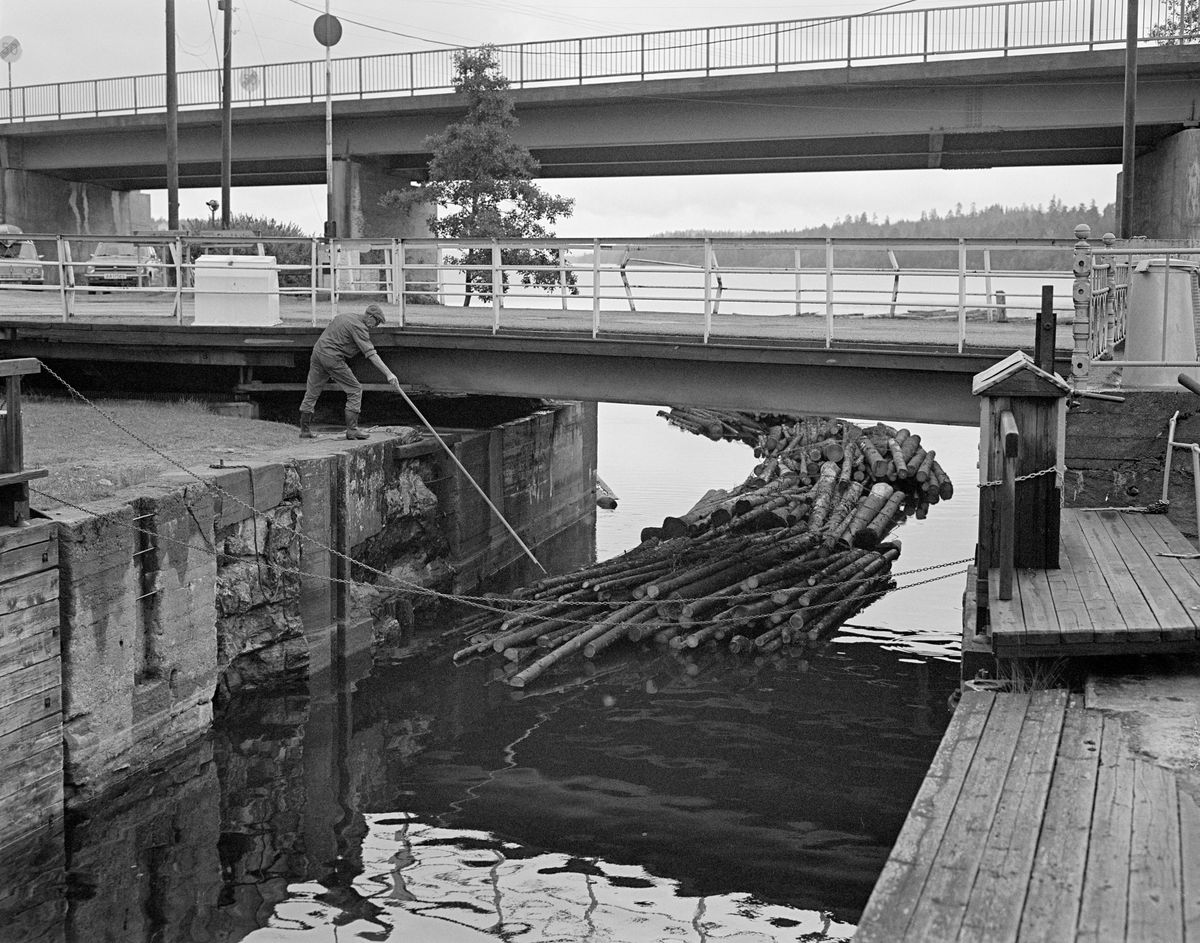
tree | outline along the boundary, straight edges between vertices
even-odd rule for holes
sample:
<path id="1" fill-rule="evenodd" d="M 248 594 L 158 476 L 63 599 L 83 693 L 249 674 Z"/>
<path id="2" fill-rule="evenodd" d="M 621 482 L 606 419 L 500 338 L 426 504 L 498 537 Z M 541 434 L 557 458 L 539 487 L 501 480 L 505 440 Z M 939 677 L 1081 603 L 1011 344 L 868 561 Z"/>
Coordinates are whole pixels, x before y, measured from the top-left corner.
<path id="1" fill-rule="evenodd" d="M 1162 45 L 1190 44 L 1200 40 L 1200 3 L 1195 0 L 1167 0 L 1165 18 L 1163 23 L 1152 28 L 1149 33 Z"/>
<path id="2" fill-rule="evenodd" d="M 230 229 L 240 231 L 250 231 L 263 238 L 265 254 L 275 257 L 280 265 L 302 265 L 307 268 L 311 261 L 311 244 L 312 234 L 304 231 L 298 224 L 245 214 L 236 214 L 231 218 Z M 307 286 L 310 279 L 310 272 L 290 269 L 279 272 L 278 278 L 281 286 Z M 213 231 L 210 220 L 201 218 L 181 219 L 180 229 L 195 235 Z M 236 247 L 230 250 L 234 254 L 253 254 L 257 249 L 250 247 Z M 287 241 L 272 242 L 271 237 Z"/>
<path id="3" fill-rule="evenodd" d="M 501 72 L 495 47 L 488 46 L 455 52 L 454 89 L 466 99 L 467 113 L 463 119 L 448 126 L 443 133 L 427 137 L 424 144 L 432 153 L 426 182 L 384 194 L 381 204 L 412 209 L 418 204 L 432 204 L 435 210 L 427 220 L 433 235 L 444 238 L 485 239 L 538 239 L 554 237 L 547 225 L 570 216 L 575 201 L 548 193 L 531 181 L 541 168 L 529 151 L 512 137 L 517 121 L 507 79 Z M 559 251 L 547 248 L 503 249 L 502 262 L 507 266 L 545 266 L 550 268 L 521 270 L 521 284 L 552 290 L 559 285 Z M 472 292 L 489 301 L 493 291 L 490 247 L 464 250 L 452 263 L 463 265 L 467 275 L 463 305 L 469 305 Z M 571 292 L 577 294 L 575 273 L 568 271 L 565 276 Z M 506 274 L 500 291 L 507 288 Z"/>

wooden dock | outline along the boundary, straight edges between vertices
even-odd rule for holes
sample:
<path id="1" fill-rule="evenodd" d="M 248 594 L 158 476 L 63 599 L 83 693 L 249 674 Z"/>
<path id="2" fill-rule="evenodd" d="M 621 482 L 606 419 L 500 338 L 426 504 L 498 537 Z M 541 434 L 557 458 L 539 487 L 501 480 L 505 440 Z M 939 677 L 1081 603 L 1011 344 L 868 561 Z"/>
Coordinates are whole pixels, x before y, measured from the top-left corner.
<path id="1" fill-rule="evenodd" d="M 1120 715 L 1089 708 L 1077 697 L 1060 689 L 1026 693 L 965 692 L 860 922 L 855 943 L 970 941 L 977 943 L 1053 943 L 1125 941 L 1132 943 L 1186 943 L 1200 939 L 1200 776 L 1192 765 L 1176 770 L 1134 750 Z"/>
<path id="2" fill-rule="evenodd" d="M 1192 555 L 1197 550 L 1164 515 L 1063 509 L 1061 521 L 1060 569 L 1017 569 L 1012 600 L 999 600 L 997 570 L 989 571 L 992 652 L 999 657 L 1044 657 L 1158 653 L 1200 650 L 1200 559 L 1160 556 L 1165 553 Z"/>

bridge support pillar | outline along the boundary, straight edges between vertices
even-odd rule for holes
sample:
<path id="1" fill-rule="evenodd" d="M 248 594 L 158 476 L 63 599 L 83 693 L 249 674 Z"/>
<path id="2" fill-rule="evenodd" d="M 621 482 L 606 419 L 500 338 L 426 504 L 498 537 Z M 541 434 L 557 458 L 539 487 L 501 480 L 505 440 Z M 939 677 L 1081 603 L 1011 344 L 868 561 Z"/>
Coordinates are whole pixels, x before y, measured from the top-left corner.
<path id="1" fill-rule="evenodd" d="M 423 206 L 408 210 L 380 205 L 380 199 L 386 192 L 408 186 L 412 177 L 407 173 L 395 174 L 374 163 L 351 159 L 334 160 L 334 208 L 338 237 L 348 239 L 377 239 L 385 243 L 395 238 L 423 238 L 431 235 L 427 220 L 430 208 Z M 374 265 L 384 261 L 382 251 L 350 248 L 344 250 L 339 262 L 346 267 L 339 276 L 339 290 L 377 291 L 385 279 Z M 432 275 L 410 269 L 410 280 L 427 282 Z M 434 253 L 430 250 L 428 259 L 417 259 L 418 253 L 408 253 L 406 262 L 431 261 Z"/>
<path id="2" fill-rule="evenodd" d="M 1200 129 L 1186 129 L 1166 139 L 1154 150 L 1137 158 L 1135 168 L 1132 234 L 1156 239 L 1183 240 L 1200 239 Z M 1118 175 L 1117 226 L 1120 231 L 1120 201 L 1121 176 Z"/>
<path id="3" fill-rule="evenodd" d="M 379 205 L 379 200 L 388 191 L 409 186 L 411 176 L 407 173 L 394 173 L 374 163 L 352 159 L 334 160 L 334 199 L 339 238 L 375 238 L 387 240 L 406 237 L 422 238 L 431 235 L 427 222 L 428 210 L 421 208 L 411 211 Z"/>
<path id="4" fill-rule="evenodd" d="M 3 171 L 3 200 L 0 204 L 5 222 L 19 226 L 24 232 L 82 235 L 93 234 L 130 234 L 136 229 L 149 229 L 151 225 L 150 195 L 135 191 L 118 191 L 90 183 L 72 182 L 30 171 L 6 167 Z"/>

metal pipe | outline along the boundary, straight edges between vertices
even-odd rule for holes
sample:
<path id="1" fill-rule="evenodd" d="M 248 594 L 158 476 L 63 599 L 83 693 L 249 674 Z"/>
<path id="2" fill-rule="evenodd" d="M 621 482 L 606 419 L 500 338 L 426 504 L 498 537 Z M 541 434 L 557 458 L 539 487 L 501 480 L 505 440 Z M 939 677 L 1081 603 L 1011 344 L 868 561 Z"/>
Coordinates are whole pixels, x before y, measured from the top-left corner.
<path id="1" fill-rule="evenodd" d="M 1136 126 L 1135 121 L 1137 73 L 1138 0 L 1127 0 L 1127 11 L 1122 158 L 1121 211 L 1120 236 L 1124 239 L 1133 238 L 1133 223 L 1132 219 L 1135 171 L 1134 167 Z"/>
<path id="2" fill-rule="evenodd" d="M 166 109 L 168 218 L 167 227 L 170 232 L 179 229 L 178 119 L 178 82 L 176 56 L 175 0 L 165 0 L 166 36 Z"/>
<path id="3" fill-rule="evenodd" d="M 222 132 L 221 197 L 222 228 L 226 230 L 231 228 L 230 198 L 231 188 L 232 92 L 232 26 L 233 0 L 219 0 L 219 5 L 224 12 L 223 40 L 224 46 L 222 92 Z"/>

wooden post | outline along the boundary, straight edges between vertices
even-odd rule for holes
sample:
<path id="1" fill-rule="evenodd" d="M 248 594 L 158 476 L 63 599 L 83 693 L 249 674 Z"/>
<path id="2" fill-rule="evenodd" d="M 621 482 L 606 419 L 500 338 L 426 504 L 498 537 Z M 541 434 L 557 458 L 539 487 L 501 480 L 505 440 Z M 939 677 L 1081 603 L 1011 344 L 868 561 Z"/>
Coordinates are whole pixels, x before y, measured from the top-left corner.
<path id="1" fill-rule="evenodd" d="M 1087 240 L 1090 235 L 1090 227 L 1081 223 L 1075 229 L 1075 235 L 1078 241 L 1074 247 L 1072 271 L 1074 277 L 1072 290 L 1074 310 L 1073 333 L 1072 375 L 1077 379 L 1087 378 L 1090 366 L 1089 342 L 1090 331 L 1092 256 L 1091 247 Z"/>
<path id="2" fill-rule="evenodd" d="M 999 505 L 998 563 L 1000 574 L 999 599 L 1011 601 L 1013 594 L 1014 560 L 1016 516 L 1015 498 L 1017 462 L 1020 450 L 1020 435 L 1014 415 L 1010 410 L 1004 410 L 999 417 L 1000 434 L 1004 463 Z"/>
<path id="3" fill-rule="evenodd" d="M 1048 373 L 1054 373 L 1054 358 L 1056 325 L 1053 307 L 1053 285 L 1042 285 L 1041 306 L 1037 318 L 1034 360 L 1036 366 Z"/>
<path id="4" fill-rule="evenodd" d="M 36 469 L 28 471 L 24 469 L 20 376 L 40 372 L 40 362 L 33 357 L 0 361 L 0 377 L 4 378 L 6 390 L 5 408 L 2 414 L 3 423 L 0 432 L 0 526 L 19 526 L 28 522 L 30 514 L 28 481 L 49 475 L 47 469 Z"/>

